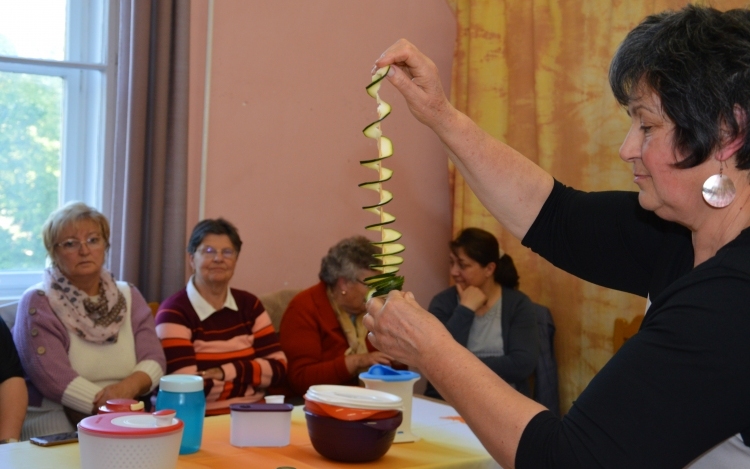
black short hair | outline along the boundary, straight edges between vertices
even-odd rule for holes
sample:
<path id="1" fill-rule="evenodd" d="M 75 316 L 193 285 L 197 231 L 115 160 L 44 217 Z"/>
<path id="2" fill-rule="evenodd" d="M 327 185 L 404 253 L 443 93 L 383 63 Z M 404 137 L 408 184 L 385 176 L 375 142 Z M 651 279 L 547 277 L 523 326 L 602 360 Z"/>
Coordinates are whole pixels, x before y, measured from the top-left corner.
<path id="1" fill-rule="evenodd" d="M 194 227 L 189 240 L 187 248 L 187 252 L 191 255 L 195 253 L 205 237 L 209 234 L 224 235 L 228 236 L 235 250 L 239 253 L 241 249 L 242 243 L 236 227 L 228 221 L 222 218 L 216 219 L 205 219 L 201 221 Z"/>
<path id="2" fill-rule="evenodd" d="M 507 253 L 500 256 L 500 251 L 499 244 L 495 236 L 489 232 L 478 228 L 466 228 L 460 232 L 456 239 L 450 242 L 450 248 L 453 253 L 457 255 L 458 248 L 461 248 L 467 256 L 484 267 L 491 263 L 495 263 L 495 269 L 493 275 L 495 282 L 507 288 L 517 289 L 519 285 L 519 277 L 512 259 Z"/>
<path id="3" fill-rule="evenodd" d="M 682 10 L 664 12 L 649 16 L 628 34 L 613 58 L 609 73 L 610 86 L 619 103 L 626 107 L 643 85 L 653 90 L 660 98 L 663 111 L 675 124 L 674 145 L 685 158 L 674 165 L 679 168 L 691 168 L 703 163 L 712 153 L 730 140 L 742 135 L 745 141 L 736 156 L 738 170 L 750 169 L 750 137 L 747 131 L 747 118 L 739 122 L 735 115 L 735 108 L 740 109 L 745 116 L 750 115 L 750 15 L 748 10 L 740 9 L 723 12 L 705 6 L 689 5 Z"/>

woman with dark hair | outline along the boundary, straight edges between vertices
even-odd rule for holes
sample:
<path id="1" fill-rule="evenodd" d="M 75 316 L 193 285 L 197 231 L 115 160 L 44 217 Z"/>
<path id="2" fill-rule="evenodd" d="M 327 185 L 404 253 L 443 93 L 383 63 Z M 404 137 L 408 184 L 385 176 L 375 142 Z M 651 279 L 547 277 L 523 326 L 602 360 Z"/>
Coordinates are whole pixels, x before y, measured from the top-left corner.
<path id="1" fill-rule="evenodd" d="M 435 65 L 408 42 L 400 40 L 376 61 L 376 67 L 391 65 L 387 79 L 404 95 L 412 113 L 438 134 L 476 195 L 508 231 L 556 266 L 593 283 L 651 299 L 639 332 L 627 341 L 586 387 L 562 420 L 507 385 L 451 337 L 440 322 L 417 305 L 410 293 L 390 292 L 386 300 L 372 299 L 365 319 L 373 344 L 398 360 L 417 366 L 462 416 L 502 467 L 661 468 L 750 468 L 750 345 L 750 209 L 750 16 L 747 10 L 719 11 L 709 7 L 690 5 L 679 11 L 651 15 L 626 36 L 611 64 L 610 81 L 615 97 L 627 109 L 632 125 L 620 149 L 620 158 L 632 166 L 639 193 L 616 191 L 586 193 L 564 186 L 518 152 L 495 139 L 450 105 L 442 90 Z"/>
<path id="2" fill-rule="evenodd" d="M 378 273 L 370 267 L 380 262 L 374 255 L 380 251 L 364 236 L 354 236 L 340 241 L 330 249 L 322 260 L 319 275 L 320 282 L 296 295 L 289 304 L 281 320 L 280 333 L 282 347 L 289 360 L 288 382 L 293 393 L 299 396 L 304 395 L 310 385 L 327 384 L 358 385 L 358 374 L 375 364 L 392 364 L 389 357 L 373 348 L 366 339 L 367 332 L 362 323 L 368 286 L 362 280 Z"/>
<path id="3" fill-rule="evenodd" d="M 535 369 L 539 353 L 539 341 L 533 304 L 526 295 L 517 290 L 519 282 L 518 274 L 511 258 L 501 251 L 494 235 L 478 228 L 466 228 L 450 244 L 450 273 L 456 285 L 437 294 L 430 303 L 428 311 L 437 317 L 450 333 L 454 340 L 468 349 L 496 374 L 524 395 L 530 396 L 529 378 Z M 432 384 L 428 383 L 425 393 L 428 397 L 442 398 Z"/>
<path id="4" fill-rule="evenodd" d="M 167 359 L 167 373 L 172 374 L 198 374 L 204 378 L 207 395 L 206 415 L 229 413 L 229 404 L 256 402 L 264 398 L 266 389 L 283 381 L 286 374 L 286 359 L 268 314 L 258 298 L 251 293 L 229 287 L 242 245 L 237 229 L 228 221 L 220 218 L 203 220 L 196 225 L 189 240 L 187 249 L 193 273 L 186 287 L 161 303 L 156 316 L 156 332 L 161 340 Z"/>

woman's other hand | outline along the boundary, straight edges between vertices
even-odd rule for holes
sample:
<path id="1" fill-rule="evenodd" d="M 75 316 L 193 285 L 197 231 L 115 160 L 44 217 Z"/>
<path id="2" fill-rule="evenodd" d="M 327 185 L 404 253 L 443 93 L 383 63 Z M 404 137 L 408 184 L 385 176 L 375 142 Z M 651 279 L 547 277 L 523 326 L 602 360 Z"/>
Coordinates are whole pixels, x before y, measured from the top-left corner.
<path id="1" fill-rule="evenodd" d="M 349 355 L 345 357 L 346 365 L 347 369 L 352 375 L 359 370 L 364 369 L 376 364 L 391 365 L 393 361 L 391 357 L 380 351 L 374 351 L 369 353 Z"/>
<path id="2" fill-rule="evenodd" d="M 391 65 L 387 78 L 405 98 L 411 112 L 420 122 L 433 128 L 437 125 L 444 125 L 454 109 L 445 95 L 436 65 L 413 45 L 404 39 L 400 39 L 385 51 L 375 63 L 374 71 L 384 66 Z"/>
<path id="3" fill-rule="evenodd" d="M 432 348 L 453 340 L 450 334 L 436 317 L 419 306 L 411 292 L 390 291 L 385 300 L 378 297 L 372 298 L 367 305 L 368 314 L 363 319 L 365 327 L 370 331 L 369 338 L 370 342 L 380 350 L 388 354 L 392 359 L 408 365 L 416 366 L 421 369 L 421 361 L 431 359 L 429 352 Z"/>
<path id="4" fill-rule="evenodd" d="M 151 379 L 145 372 L 137 371 L 120 381 L 112 384 L 105 387 L 95 396 L 93 413 L 97 413 L 99 407 L 106 404 L 107 400 L 121 398 L 132 399 L 145 394 L 150 390 L 152 384 Z"/>
<path id="5" fill-rule="evenodd" d="M 224 381 L 225 375 L 223 369 L 219 367 L 215 367 L 204 370 L 198 372 L 198 375 L 206 379 L 221 381 Z"/>
<path id="6" fill-rule="evenodd" d="M 487 297 L 481 289 L 472 285 L 468 285 L 464 288 L 457 284 L 456 285 L 460 300 L 460 304 L 470 309 L 476 313 L 478 309 L 485 305 L 487 301 Z"/>

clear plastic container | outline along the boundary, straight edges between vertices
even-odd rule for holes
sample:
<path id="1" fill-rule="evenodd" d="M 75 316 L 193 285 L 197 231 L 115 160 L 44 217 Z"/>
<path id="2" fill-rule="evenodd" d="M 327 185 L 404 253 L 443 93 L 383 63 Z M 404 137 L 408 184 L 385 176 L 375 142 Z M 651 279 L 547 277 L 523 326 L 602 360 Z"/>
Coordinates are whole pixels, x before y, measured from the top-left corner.
<path id="1" fill-rule="evenodd" d="M 181 442 L 179 454 L 190 454 L 198 451 L 201 445 L 203 424 L 206 406 L 202 377 L 190 375 L 168 375 L 161 378 L 159 391 L 157 395 L 156 410 L 171 409 L 176 410 L 176 417 L 184 422 L 184 430 Z"/>
<path id="2" fill-rule="evenodd" d="M 291 412 L 294 407 L 290 404 L 230 404 L 231 417 L 230 430 L 230 444 L 239 447 L 277 447 L 289 445 L 291 429 Z"/>

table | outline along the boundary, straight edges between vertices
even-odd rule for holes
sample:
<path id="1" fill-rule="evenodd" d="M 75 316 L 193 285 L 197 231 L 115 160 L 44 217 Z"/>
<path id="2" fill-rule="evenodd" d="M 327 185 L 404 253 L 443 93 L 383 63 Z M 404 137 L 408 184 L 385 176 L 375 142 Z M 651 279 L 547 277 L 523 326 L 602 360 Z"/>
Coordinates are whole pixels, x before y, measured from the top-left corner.
<path id="1" fill-rule="evenodd" d="M 418 442 L 394 444 L 384 457 L 375 462 L 360 464 L 340 463 L 323 458 L 312 447 L 308 435 L 302 406 L 295 407 L 292 413 L 291 441 L 289 446 L 274 448 L 237 448 L 229 444 L 230 415 L 205 418 L 201 451 L 190 455 L 183 455 L 178 458 L 177 469 L 240 468 L 276 469 L 281 466 L 289 466 L 299 469 L 319 469 L 360 467 L 393 469 L 417 467 L 422 468 L 447 468 L 474 469 L 499 468 L 453 408 L 445 404 L 415 396 L 413 404 L 412 432 L 421 438 Z M 80 457 L 77 443 L 45 448 L 25 442 L 0 445 L 0 468 L 7 469 L 14 468 L 55 469 L 80 468 Z"/>

